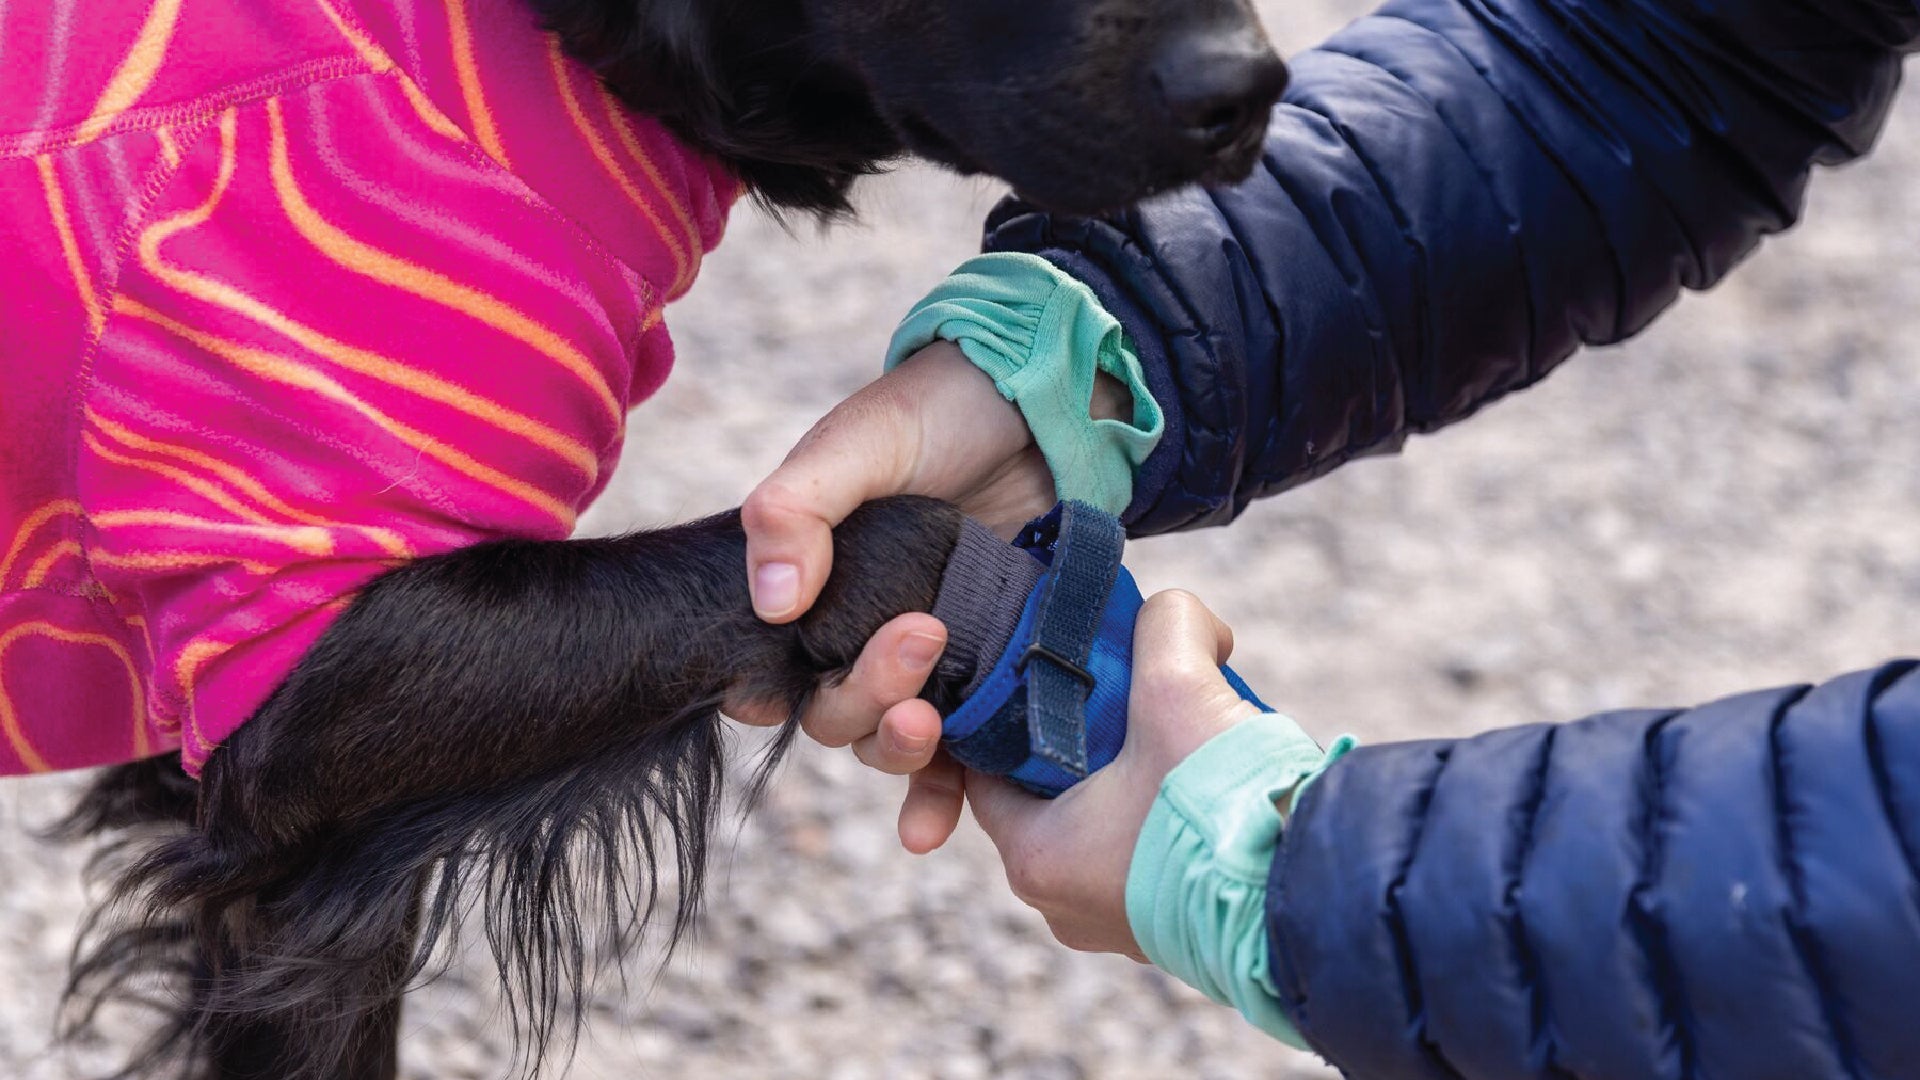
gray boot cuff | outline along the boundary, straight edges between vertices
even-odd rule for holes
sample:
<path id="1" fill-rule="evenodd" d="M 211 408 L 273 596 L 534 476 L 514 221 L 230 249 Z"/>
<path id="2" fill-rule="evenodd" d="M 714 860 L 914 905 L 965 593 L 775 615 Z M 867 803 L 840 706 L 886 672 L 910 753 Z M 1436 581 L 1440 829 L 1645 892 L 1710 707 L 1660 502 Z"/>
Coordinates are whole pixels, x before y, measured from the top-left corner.
<path id="1" fill-rule="evenodd" d="M 936 667 L 936 677 L 964 682 L 963 696 L 971 695 L 1007 648 L 1027 600 L 1046 569 L 1033 555 L 1000 539 L 983 525 L 967 518 L 946 569 L 931 613 L 948 629 L 948 645 Z"/>

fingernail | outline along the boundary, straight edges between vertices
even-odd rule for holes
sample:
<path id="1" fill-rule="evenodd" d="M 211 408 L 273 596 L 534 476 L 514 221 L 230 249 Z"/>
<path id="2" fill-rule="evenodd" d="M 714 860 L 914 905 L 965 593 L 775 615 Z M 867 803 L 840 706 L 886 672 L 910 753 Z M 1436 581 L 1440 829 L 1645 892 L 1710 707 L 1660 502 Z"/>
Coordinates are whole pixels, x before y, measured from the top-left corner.
<path id="1" fill-rule="evenodd" d="M 899 647 L 899 656 L 904 665 L 913 669 L 919 669 L 931 666 L 943 650 L 944 644 L 940 638 L 927 633 L 914 633 L 908 635 Z"/>
<path id="2" fill-rule="evenodd" d="M 922 752 L 933 742 L 932 738 L 921 736 L 907 736 L 896 733 L 890 738 L 896 752 L 905 755 L 916 755 Z"/>
<path id="3" fill-rule="evenodd" d="M 756 613 L 764 617 L 777 617 L 787 615 L 797 604 L 799 588 L 799 576 L 797 567 L 789 563 L 773 562 L 761 565 L 756 571 L 754 581 L 753 600 Z"/>

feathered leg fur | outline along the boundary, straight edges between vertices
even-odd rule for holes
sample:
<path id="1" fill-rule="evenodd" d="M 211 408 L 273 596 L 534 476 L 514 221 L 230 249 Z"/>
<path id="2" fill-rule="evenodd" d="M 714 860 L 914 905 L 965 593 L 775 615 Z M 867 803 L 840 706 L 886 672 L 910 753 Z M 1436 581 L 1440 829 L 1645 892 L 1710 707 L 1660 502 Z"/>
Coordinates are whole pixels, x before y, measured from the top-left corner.
<path id="1" fill-rule="evenodd" d="M 870 634 L 894 614 L 930 608 L 962 519 L 944 502 L 902 497 L 868 504 L 836 531 L 835 571 L 815 609 L 794 625 L 771 627 L 753 617 L 744 578 L 744 539 L 734 513 L 680 527 L 605 540 L 494 543 L 416 562 L 380 578 L 360 595 L 256 716 L 212 756 L 196 792 L 174 763 L 147 762 L 106 772 L 70 818 L 67 831 L 124 837 L 113 894 L 84 941 L 69 992 L 80 1024 L 94 1004 L 172 979 L 168 1023 L 126 1074 L 216 1080 L 383 1080 L 394 1075 L 399 996 L 472 909 L 498 965 L 510 1010 L 525 1036 L 519 1063 L 529 1074 L 577 1029 L 594 956 L 627 947 L 663 897 L 657 867 L 670 864 L 677 879 L 668 931 L 676 939 L 696 913 L 724 769 L 721 700 L 731 695 L 777 701 L 796 717 L 818 685 L 845 672 Z M 794 734 L 791 722 L 769 754 L 768 767 Z"/>

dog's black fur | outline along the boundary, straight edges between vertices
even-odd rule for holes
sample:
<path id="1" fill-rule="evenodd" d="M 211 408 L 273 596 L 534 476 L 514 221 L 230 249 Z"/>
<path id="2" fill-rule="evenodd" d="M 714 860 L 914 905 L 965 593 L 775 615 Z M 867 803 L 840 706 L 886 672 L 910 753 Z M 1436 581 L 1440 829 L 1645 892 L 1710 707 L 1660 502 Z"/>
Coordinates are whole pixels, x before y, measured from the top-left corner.
<path id="1" fill-rule="evenodd" d="M 1119 208 L 1153 193 L 1192 183 L 1243 179 L 1257 158 L 1267 110 L 1284 87 L 1284 67 L 1272 58 L 1275 76 L 1220 143 L 1194 142 L 1176 122 L 1163 120 L 1152 69 L 1169 44 L 1204 38 L 1264 52 L 1265 40 L 1248 0 L 533 0 L 548 26 L 630 106 L 670 123 L 684 138 L 729 160 L 762 198 L 775 206 L 827 213 L 845 212 L 851 182 L 908 151 L 963 172 L 998 175 L 1039 206 L 1083 213 Z"/>
<path id="2" fill-rule="evenodd" d="M 900 496 L 865 505 L 835 532 L 835 570 L 815 608 L 793 625 L 769 626 L 753 616 L 744 578 L 744 538 L 734 513 L 671 529 L 606 540 L 493 543 L 418 561 L 380 578 L 359 596 L 258 714 L 212 756 L 196 789 L 171 758 L 130 764 L 103 772 L 66 823 L 67 834 L 125 836 L 115 906 L 96 919 L 73 979 L 77 1024 L 101 1001 L 152 992 L 155 980 L 185 976 L 158 1040 L 138 1057 L 136 1073 L 242 1080 L 371 1080 L 392 1076 L 399 996 L 473 904 L 506 984 L 512 1014 L 532 1033 L 526 1062 L 537 1065 L 560 1018 L 577 1020 L 593 956 L 618 953 L 660 899 L 656 864 L 676 867 L 672 934 L 685 930 L 697 907 L 723 768 L 722 698 L 773 700 L 797 717 L 816 687 L 846 671 L 873 630 L 899 612 L 930 609 L 962 519 L 948 503 Z M 760 776 L 794 735 L 791 722 L 773 744 Z"/>
<path id="3" fill-rule="evenodd" d="M 118 872 L 110 903 L 90 920 L 68 992 L 75 1031 L 107 1000 L 146 1000 L 164 1015 L 156 1040 L 123 1074 L 213 1080 L 389 1080 L 397 1074 L 399 998 L 474 908 L 501 973 L 529 1072 L 578 1022 L 594 956 L 622 951 L 662 897 L 654 867 L 674 864 L 673 937 L 694 917 L 723 774 L 722 698 L 774 700 L 796 718 L 819 685 L 844 673 L 872 632 L 899 612 L 930 609 L 961 518 L 948 504 L 900 497 L 863 507 L 836 532 L 834 573 L 815 608 L 793 626 L 769 627 L 751 614 L 738 515 L 613 540 L 491 543 L 399 567 L 363 590 L 259 712 L 213 754 L 197 786 L 170 756 L 103 771 L 60 831 L 109 839 L 104 857 Z M 845 209 L 849 183 L 905 151 L 1004 177 L 1047 205 L 1088 209 L 1116 205 L 1181 182 L 1230 178 L 1251 168 L 1259 132 L 1194 143 L 1191 129 L 1162 138 L 1140 120 L 1153 85 L 1141 73 L 1165 38 L 1191 32 L 1244 36 L 1256 23 L 1242 0 L 534 0 L 541 17 L 633 107 L 662 117 L 693 143 L 727 159 L 769 204 L 830 215 Z M 795 731 L 789 722 L 764 762 L 769 768 Z M 928 695 L 950 708 L 953 686 L 933 685 Z"/>

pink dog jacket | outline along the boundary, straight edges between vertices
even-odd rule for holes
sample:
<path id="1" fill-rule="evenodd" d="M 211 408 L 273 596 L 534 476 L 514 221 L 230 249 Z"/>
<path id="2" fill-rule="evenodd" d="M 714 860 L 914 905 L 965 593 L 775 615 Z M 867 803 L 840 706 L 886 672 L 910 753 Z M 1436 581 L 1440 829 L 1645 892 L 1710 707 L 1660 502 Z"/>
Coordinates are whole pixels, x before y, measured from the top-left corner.
<path id="1" fill-rule="evenodd" d="M 739 182 L 647 120 L 622 111 L 583 67 L 565 60 L 518 0 L 0 0 L 0 416 L 0 774 L 93 766 L 181 748 L 190 772 L 253 712 L 366 581 L 404 560 L 499 537 L 564 538 L 616 464 L 627 410 L 659 387 L 672 361 L 661 308 L 689 286 L 703 254 L 716 244 Z"/>

